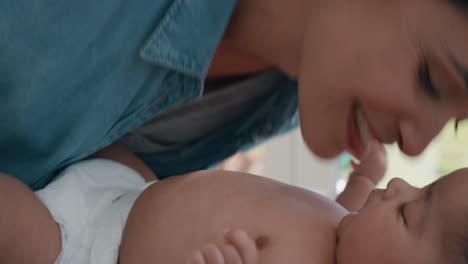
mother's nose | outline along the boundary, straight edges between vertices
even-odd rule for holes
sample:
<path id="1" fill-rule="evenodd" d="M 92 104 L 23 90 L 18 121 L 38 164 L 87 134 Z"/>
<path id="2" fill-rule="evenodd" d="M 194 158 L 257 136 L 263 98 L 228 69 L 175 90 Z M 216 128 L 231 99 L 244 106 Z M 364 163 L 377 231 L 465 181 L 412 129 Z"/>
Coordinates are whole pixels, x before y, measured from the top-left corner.
<path id="1" fill-rule="evenodd" d="M 408 121 L 402 121 L 400 124 L 400 133 L 398 143 L 400 150 L 407 155 L 411 156 L 415 156 L 421 154 L 433 139 L 438 135 L 445 125 L 449 119 L 448 117 L 435 116 L 428 113 L 424 120 L 418 122 Z"/>

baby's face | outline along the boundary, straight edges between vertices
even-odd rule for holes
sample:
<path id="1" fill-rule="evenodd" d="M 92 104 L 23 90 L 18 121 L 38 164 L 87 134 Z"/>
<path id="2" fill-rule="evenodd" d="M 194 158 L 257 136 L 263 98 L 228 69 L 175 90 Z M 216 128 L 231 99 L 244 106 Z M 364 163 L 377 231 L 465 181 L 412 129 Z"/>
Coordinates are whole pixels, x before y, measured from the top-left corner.
<path id="1" fill-rule="evenodd" d="M 400 179 L 394 179 L 388 185 L 386 190 L 376 190 L 371 193 L 365 205 L 359 212 L 345 216 L 340 223 L 338 234 L 339 238 L 337 248 L 337 263 L 342 264 L 373 263 L 387 264 L 394 263 L 404 264 L 408 263 L 415 264 L 449 263 L 447 258 L 457 256 L 456 252 L 448 252 L 447 248 L 454 250 L 458 247 L 453 234 L 466 234 L 468 203 L 466 196 L 468 188 L 468 168 L 454 172 L 423 188 L 415 188 Z"/>

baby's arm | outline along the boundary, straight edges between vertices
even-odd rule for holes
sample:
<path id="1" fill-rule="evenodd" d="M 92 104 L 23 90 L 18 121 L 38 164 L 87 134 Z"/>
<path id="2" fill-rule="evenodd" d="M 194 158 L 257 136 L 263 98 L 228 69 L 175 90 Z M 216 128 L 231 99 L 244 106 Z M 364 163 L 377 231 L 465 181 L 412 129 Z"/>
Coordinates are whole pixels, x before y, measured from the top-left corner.
<path id="1" fill-rule="evenodd" d="M 0 263 L 31 264 L 49 264 L 54 263 L 61 251 L 61 232 L 59 227 L 50 214 L 48 210 L 31 190 L 24 184 L 18 180 L 6 174 L 0 173 L 0 207 L 2 211 L 0 219 Z"/>
<path id="2" fill-rule="evenodd" d="M 212 243 L 205 245 L 202 249 L 198 250 L 192 254 L 187 263 L 190 264 L 257 264 L 257 259 L 258 251 L 256 242 L 244 231 L 240 230 L 233 230 L 235 231 L 230 231 L 225 234 L 224 241 L 220 243 Z"/>
<path id="3" fill-rule="evenodd" d="M 153 172 L 144 162 L 133 153 L 126 149 L 126 148 L 119 144 L 115 143 L 101 150 L 89 157 L 90 158 L 100 158 L 112 160 L 118 162 L 127 166 L 138 172 L 147 182 L 157 180 L 157 176 Z"/>
<path id="4" fill-rule="evenodd" d="M 335 200 L 349 211 L 352 212 L 358 211 L 364 204 L 368 196 L 385 174 L 386 168 L 386 158 L 387 160 L 386 152 L 382 144 L 372 143 L 368 152 L 363 158 L 361 162 L 350 175 L 345 190 Z"/>

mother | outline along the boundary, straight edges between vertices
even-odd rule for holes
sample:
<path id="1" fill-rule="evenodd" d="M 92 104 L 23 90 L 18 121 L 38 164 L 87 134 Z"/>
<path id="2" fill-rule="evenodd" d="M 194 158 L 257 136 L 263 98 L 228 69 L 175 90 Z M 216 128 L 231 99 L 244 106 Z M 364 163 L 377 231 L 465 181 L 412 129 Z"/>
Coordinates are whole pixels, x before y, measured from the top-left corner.
<path id="1" fill-rule="evenodd" d="M 0 0 L 0 170 L 16 176 L 35 189 L 42 187 L 64 166 L 81 159 L 118 140 L 140 156 L 161 178 L 207 167 L 244 148 L 298 125 L 298 103 L 302 131 L 309 148 L 326 159 L 347 150 L 359 157 L 364 149 L 360 133 L 368 133 L 382 143 L 398 142 L 402 151 L 410 155 L 418 155 L 450 118 L 462 119 L 468 112 L 467 73 L 468 57 L 468 1 L 462 0 L 224 0 L 99 0 L 36 0 Z"/>

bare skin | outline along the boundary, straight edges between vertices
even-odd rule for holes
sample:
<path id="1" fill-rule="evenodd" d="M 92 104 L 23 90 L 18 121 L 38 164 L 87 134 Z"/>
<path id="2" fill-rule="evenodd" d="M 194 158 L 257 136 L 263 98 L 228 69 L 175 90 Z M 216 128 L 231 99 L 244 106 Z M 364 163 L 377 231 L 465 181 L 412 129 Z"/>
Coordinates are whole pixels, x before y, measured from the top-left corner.
<path id="1" fill-rule="evenodd" d="M 0 238 L 0 263 L 37 264 L 48 264 L 53 263 L 58 256 L 61 250 L 61 232 L 59 227 L 54 220 L 47 209 L 28 187 L 17 179 L 8 175 L 0 173 L 0 198 L 3 215 L 7 215 L 9 217 L 2 217 L 0 224 L 0 233 L 2 234 Z M 43 243 L 46 238 L 47 243 Z"/>
<path id="2" fill-rule="evenodd" d="M 364 155 L 360 164 L 354 169 L 349 177 L 347 185 L 344 191 L 337 197 L 336 202 L 337 202 L 351 212 L 356 212 L 362 207 L 371 191 L 375 188 L 385 174 L 387 167 L 387 156 L 384 147 L 376 142 L 369 144 L 369 148 Z"/>

